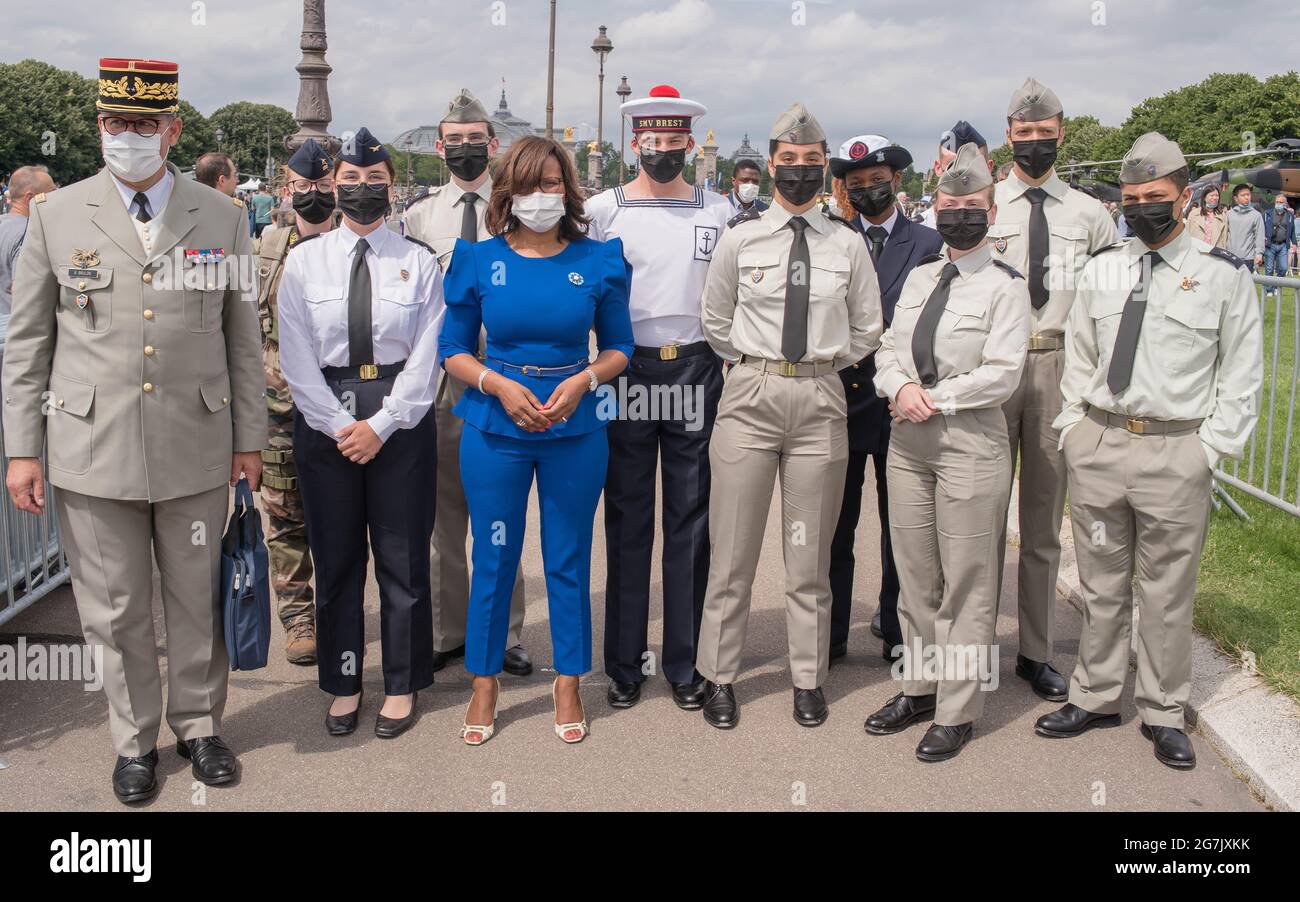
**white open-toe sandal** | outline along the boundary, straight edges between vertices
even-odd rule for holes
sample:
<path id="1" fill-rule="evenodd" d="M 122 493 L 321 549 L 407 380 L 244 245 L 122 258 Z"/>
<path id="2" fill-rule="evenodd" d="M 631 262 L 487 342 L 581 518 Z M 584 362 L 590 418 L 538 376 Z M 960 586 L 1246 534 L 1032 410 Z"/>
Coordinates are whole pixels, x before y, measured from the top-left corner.
<path id="1" fill-rule="evenodd" d="M 555 724 L 554 728 L 557 736 L 567 744 L 576 744 L 582 742 L 588 734 L 589 730 L 585 716 L 582 721 L 577 723 Z M 557 696 L 558 682 L 558 676 L 553 683 L 552 695 L 557 714 L 558 712 L 558 700 Z M 579 733 L 578 737 L 574 739 L 566 738 L 566 733 L 575 731 Z"/>
<path id="2" fill-rule="evenodd" d="M 500 697 L 500 685 L 499 680 L 494 676 L 495 690 L 492 719 L 492 723 L 485 725 L 480 725 L 464 723 L 460 732 L 460 736 L 468 746 L 478 746 L 484 744 L 494 735 L 496 715 Z M 472 741 L 468 738 L 470 734 L 478 734 L 480 738 L 476 741 Z"/>

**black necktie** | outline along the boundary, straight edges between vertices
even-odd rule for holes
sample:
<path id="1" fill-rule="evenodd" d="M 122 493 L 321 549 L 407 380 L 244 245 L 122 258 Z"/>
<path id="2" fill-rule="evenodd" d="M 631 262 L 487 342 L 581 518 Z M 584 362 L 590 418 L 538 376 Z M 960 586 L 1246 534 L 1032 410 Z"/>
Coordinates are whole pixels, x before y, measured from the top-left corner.
<path id="1" fill-rule="evenodd" d="M 1041 309 L 1049 300 L 1049 292 L 1047 284 L 1047 261 L 1050 251 L 1050 231 L 1043 206 L 1048 194 L 1043 188 L 1031 188 L 1024 193 L 1032 205 L 1029 221 L 1028 285 L 1032 304 L 1035 310 Z"/>
<path id="2" fill-rule="evenodd" d="M 869 244 L 869 252 L 873 263 L 878 263 L 879 258 L 889 233 L 883 227 L 872 225 L 866 231 Z"/>
<path id="3" fill-rule="evenodd" d="M 927 300 L 916 325 L 912 341 L 912 354 L 921 383 L 926 389 L 932 387 L 938 382 L 937 367 L 934 355 L 935 338 L 939 322 L 948 302 L 951 282 L 958 276 L 959 270 L 955 264 L 947 263 L 942 270 L 937 285 Z"/>
<path id="4" fill-rule="evenodd" d="M 478 233 L 476 207 L 479 196 L 476 192 L 468 192 L 462 196 L 461 201 L 463 205 L 461 236 L 463 240 L 473 243 L 478 241 Z"/>
<path id="5" fill-rule="evenodd" d="M 370 249 L 366 239 L 359 239 L 356 244 L 349 282 L 348 309 L 349 362 L 352 367 L 373 363 L 372 316 L 372 294 L 370 273 L 366 261 L 366 255 Z"/>
<path id="6" fill-rule="evenodd" d="M 1124 306 L 1107 377 L 1107 386 L 1116 397 L 1130 385 L 1153 269 L 1162 260 L 1158 252 L 1150 251 L 1141 258 L 1138 282 L 1134 286 Z"/>
<path id="7" fill-rule="evenodd" d="M 137 206 L 137 211 L 135 217 L 140 223 L 150 223 L 152 216 L 149 210 L 149 202 L 145 192 L 136 192 L 132 202 Z"/>
<path id="8" fill-rule="evenodd" d="M 790 219 L 789 224 L 794 233 L 788 266 L 781 351 L 787 362 L 798 362 L 806 354 L 810 290 L 809 282 L 810 268 L 810 255 L 805 231 L 808 224 L 800 215 Z"/>

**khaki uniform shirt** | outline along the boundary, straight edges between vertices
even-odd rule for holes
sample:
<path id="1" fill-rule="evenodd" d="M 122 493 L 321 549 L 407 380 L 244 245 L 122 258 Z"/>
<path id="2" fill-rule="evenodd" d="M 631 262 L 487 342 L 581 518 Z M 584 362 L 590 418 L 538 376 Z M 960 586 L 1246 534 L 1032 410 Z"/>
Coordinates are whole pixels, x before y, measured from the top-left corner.
<path id="1" fill-rule="evenodd" d="M 1092 254 L 1118 241 L 1118 236 L 1114 221 L 1100 201 L 1068 185 L 1053 172 L 1040 187 L 1049 194 L 1043 205 L 1049 228 L 1049 255 L 1047 263 L 1050 289 L 1048 302 L 1038 311 L 1031 306 L 1031 335 L 1060 335 L 1064 330 L 1075 295 L 1078 275 Z M 1029 278 L 1029 221 L 1033 206 L 1024 194 L 1030 188 L 1012 171 L 995 189 L 996 221 L 989 229 L 990 246 L 996 256 Z"/>
<path id="2" fill-rule="evenodd" d="M 781 348 L 790 253 L 795 234 L 787 225 L 792 215 L 778 203 L 754 219 L 744 221 L 725 231 L 713 255 L 702 299 L 702 320 L 708 342 L 721 357 L 734 362 L 744 355 L 780 361 L 784 359 Z M 865 243 L 857 232 L 828 219 L 816 206 L 804 214 L 810 261 L 807 349 L 801 362 L 833 362 L 836 370 L 853 365 L 877 349 L 884 324 L 878 280 Z"/>
<path id="3" fill-rule="evenodd" d="M 403 219 L 405 234 L 433 247 L 441 268 L 444 274 L 450 265 L 455 243 L 461 236 L 463 209 L 460 201 L 466 192 L 453 181 L 446 185 L 430 189 L 428 195 L 419 199 L 406 209 Z M 475 190 L 483 200 L 476 202 L 478 237 L 480 241 L 488 237 L 485 225 L 485 217 L 492 190 L 492 181 L 490 177 Z"/>
<path id="4" fill-rule="evenodd" d="M 1224 457 L 1240 457 L 1257 420 L 1262 379 L 1262 330 L 1258 299 L 1249 270 L 1211 252 L 1215 249 L 1184 230 L 1159 252 L 1163 262 L 1154 267 L 1130 385 L 1116 398 L 1106 384 L 1124 306 L 1140 272 L 1142 256 L 1149 250 L 1137 239 L 1095 257 L 1084 269 L 1067 331 L 1065 368 L 1062 382 L 1063 410 L 1054 423 L 1062 436 L 1085 415 L 1087 406 L 1124 416 L 1171 420 L 1205 419 L 1199 433 L 1211 468 Z"/>
<path id="5" fill-rule="evenodd" d="M 147 254 L 108 169 L 32 204 L 28 233 L 19 261 L 3 371 L 5 453 L 10 457 L 39 457 L 48 439 L 49 479 L 55 486 L 95 497 L 158 502 L 209 491 L 229 482 L 232 452 L 257 452 L 267 447 L 266 387 L 256 306 L 257 280 L 245 209 L 240 202 L 184 177 L 169 163 L 175 182 L 163 213 L 151 223 L 151 249 Z M 186 250 L 222 252 L 224 264 L 205 264 Z"/>
<path id="6" fill-rule="evenodd" d="M 1020 382 L 1029 338 L 1029 310 L 1027 281 L 997 265 L 987 245 L 956 260 L 959 275 L 950 283 L 949 297 L 935 334 L 935 359 L 938 382 L 928 391 L 935 405 L 944 415 L 971 409 L 999 407 L 1012 396 Z M 892 401 L 907 383 L 921 384 L 912 350 L 913 338 L 919 318 L 946 265 L 951 261 L 946 253 L 939 259 L 917 265 L 907 278 L 898 301 L 891 327 L 885 334 L 876 357 L 876 385 L 878 394 Z"/>

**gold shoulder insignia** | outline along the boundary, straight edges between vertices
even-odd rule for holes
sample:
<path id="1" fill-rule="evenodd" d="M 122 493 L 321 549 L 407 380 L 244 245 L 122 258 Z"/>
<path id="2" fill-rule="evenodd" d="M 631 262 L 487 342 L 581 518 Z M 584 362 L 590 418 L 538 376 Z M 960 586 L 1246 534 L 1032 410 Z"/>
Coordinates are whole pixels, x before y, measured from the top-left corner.
<path id="1" fill-rule="evenodd" d="M 39 193 L 33 198 L 33 202 L 38 204 L 46 202 L 46 193 Z"/>
<path id="2" fill-rule="evenodd" d="M 233 204 L 238 207 L 244 207 L 244 202 L 240 199 L 235 196 L 232 200 Z"/>

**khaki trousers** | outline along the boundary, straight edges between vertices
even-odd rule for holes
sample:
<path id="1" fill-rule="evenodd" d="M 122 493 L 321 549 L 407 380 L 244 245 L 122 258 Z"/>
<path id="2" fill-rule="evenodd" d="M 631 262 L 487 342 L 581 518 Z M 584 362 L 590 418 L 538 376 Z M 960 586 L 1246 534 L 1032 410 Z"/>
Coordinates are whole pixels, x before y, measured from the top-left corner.
<path id="1" fill-rule="evenodd" d="M 829 576 L 831 546 L 842 500 L 848 455 L 847 408 L 841 379 L 833 373 L 817 377 L 782 377 L 743 364 L 732 368 L 725 382 L 710 444 L 711 484 L 709 523 L 712 551 L 699 639 L 697 668 L 702 676 L 719 684 L 735 683 L 740 670 L 753 584 L 771 504 L 774 481 L 779 478 L 781 492 L 789 659 L 794 686 L 812 690 L 825 683 L 829 662 L 831 598 Z"/>
<path id="2" fill-rule="evenodd" d="M 103 682 L 109 705 L 109 724 L 118 756 L 144 756 L 156 747 L 162 716 L 162 693 L 152 607 L 154 559 L 160 572 L 168 664 L 167 722 L 178 739 L 187 740 L 219 735 L 226 697 L 229 665 L 217 599 L 221 543 L 230 494 L 227 486 L 202 493 L 159 503 L 104 499 L 60 489 L 54 493 L 63 543 L 68 555 L 75 598 L 87 645 L 103 647 Z"/>
<path id="3" fill-rule="evenodd" d="M 431 554 L 431 582 L 433 609 L 433 649 L 438 652 L 449 652 L 465 644 L 467 611 L 469 595 L 469 572 L 466 545 L 469 528 L 469 514 L 461 479 L 460 455 L 463 421 L 451 411 L 466 391 L 466 384 L 444 372 L 435 397 L 435 413 L 437 434 L 437 465 L 436 512 Z M 519 645 L 524 618 L 524 585 L 521 568 L 517 571 L 512 594 L 507 649 Z"/>
<path id="4" fill-rule="evenodd" d="M 1072 522 L 1084 610 L 1077 665 L 1071 680 L 1070 703 L 1094 713 L 1117 713 L 1129 670 L 1134 582 L 1139 613 L 1135 702 L 1142 721 L 1148 725 L 1185 729 L 1184 712 L 1190 696 L 1193 606 L 1199 562 L 1208 526 L 1212 475 L 1196 430 L 1170 435 L 1135 435 L 1120 427 L 1104 426 L 1087 416 L 1067 432 L 1064 449 L 1068 472 Z"/>
<path id="5" fill-rule="evenodd" d="M 1034 662 L 1050 662 L 1052 654 L 1057 581 L 1061 551 L 1060 536 L 1066 485 L 1065 462 L 1057 448 L 1059 437 L 1052 424 L 1062 409 L 1060 385 L 1064 362 L 1064 350 L 1029 351 L 1021 383 L 1011 398 L 1003 405 L 1009 441 L 1012 479 L 1018 456 L 1020 487 L 1019 497 L 1020 549 L 1017 579 L 1020 653 Z M 1006 550 L 1006 516 L 1000 520 L 998 573 L 1000 587 Z"/>
<path id="6" fill-rule="evenodd" d="M 899 423 L 892 428 L 887 467 L 890 527 L 900 584 L 899 617 L 905 648 L 905 677 L 902 690 L 907 696 L 938 695 L 934 723 L 953 727 L 975 721 L 982 714 L 985 694 L 972 667 L 942 671 L 940 679 L 924 679 L 914 652 L 919 641 L 923 656 L 942 652 L 943 661 L 957 657 L 972 665 L 976 654 L 985 654 L 992 661 L 998 604 L 999 524 L 1007 508 L 1011 477 L 1005 421 L 1000 408 L 987 408 L 935 416 L 923 423 Z"/>

